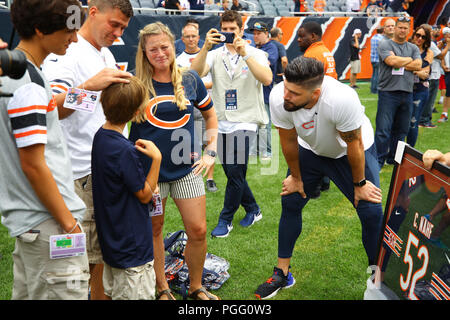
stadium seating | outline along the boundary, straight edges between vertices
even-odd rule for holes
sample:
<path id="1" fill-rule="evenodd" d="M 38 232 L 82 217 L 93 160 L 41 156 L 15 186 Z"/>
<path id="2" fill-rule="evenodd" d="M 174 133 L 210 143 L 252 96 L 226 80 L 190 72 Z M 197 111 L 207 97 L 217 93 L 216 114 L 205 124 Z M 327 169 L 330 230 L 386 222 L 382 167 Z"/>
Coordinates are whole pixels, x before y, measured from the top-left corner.
<path id="1" fill-rule="evenodd" d="M 268 16 L 291 16 L 294 10 L 294 2 L 291 0 L 244 0 L 247 2 L 241 1 L 241 3 L 245 10 L 259 12 L 259 15 Z M 337 12 L 346 12 L 346 0 L 327 0 L 326 11 Z M 140 12 L 139 8 L 157 8 L 158 0 L 130 0 L 136 12 Z M 205 4 L 205 10 L 220 10 L 220 5 L 218 2 L 214 4 Z M 155 15 L 164 14 L 163 10 L 159 10 L 157 11 L 142 11 L 148 14 L 153 14 Z M 313 11 L 314 0 L 306 0 L 310 12 Z M 213 15 L 217 14 L 212 12 L 205 14 L 209 15 Z"/>

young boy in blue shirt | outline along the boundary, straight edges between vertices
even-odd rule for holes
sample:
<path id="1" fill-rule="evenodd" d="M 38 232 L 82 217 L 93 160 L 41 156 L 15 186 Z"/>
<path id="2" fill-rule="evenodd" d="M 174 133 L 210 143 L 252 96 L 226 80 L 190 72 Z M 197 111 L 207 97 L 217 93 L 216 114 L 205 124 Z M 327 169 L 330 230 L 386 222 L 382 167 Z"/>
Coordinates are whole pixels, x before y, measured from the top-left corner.
<path id="1" fill-rule="evenodd" d="M 100 99 L 104 112 L 106 120 L 105 124 L 98 130 L 93 140 L 92 153 L 92 170 L 93 198 L 95 213 L 95 219 L 104 262 L 103 282 L 105 294 L 113 300 L 124 299 L 155 299 L 155 275 L 153 267 L 153 256 L 152 227 L 148 204 L 151 200 L 157 187 L 161 158 L 160 150 L 151 141 L 140 139 L 134 144 L 124 137 L 122 133 L 127 122 L 131 120 L 140 106 L 148 101 L 148 93 L 145 87 L 139 79 L 132 77 L 129 83 L 116 83 L 103 90 Z M 149 172 L 145 174 L 139 158 L 139 151 L 151 158 L 152 162 Z"/>

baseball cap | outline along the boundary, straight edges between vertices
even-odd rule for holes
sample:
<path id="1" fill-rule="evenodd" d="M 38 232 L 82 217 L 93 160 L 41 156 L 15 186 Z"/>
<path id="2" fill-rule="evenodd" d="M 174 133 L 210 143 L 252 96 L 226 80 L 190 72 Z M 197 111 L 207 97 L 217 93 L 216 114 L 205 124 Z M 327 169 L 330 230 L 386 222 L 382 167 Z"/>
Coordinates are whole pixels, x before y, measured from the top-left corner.
<path id="1" fill-rule="evenodd" d="M 353 32 L 353 35 L 351 36 L 355 36 L 357 34 L 361 34 L 362 33 L 360 29 L 356 28 Z"/>
<path id="2" fill-rule="evenodd" d="M 268 25 L 263 22 L 255 22 L 253 26 L 248 30 L 252 31 L 256 30 L 260 31 L 264 31 L 264 32 L 268 31 Z"/>

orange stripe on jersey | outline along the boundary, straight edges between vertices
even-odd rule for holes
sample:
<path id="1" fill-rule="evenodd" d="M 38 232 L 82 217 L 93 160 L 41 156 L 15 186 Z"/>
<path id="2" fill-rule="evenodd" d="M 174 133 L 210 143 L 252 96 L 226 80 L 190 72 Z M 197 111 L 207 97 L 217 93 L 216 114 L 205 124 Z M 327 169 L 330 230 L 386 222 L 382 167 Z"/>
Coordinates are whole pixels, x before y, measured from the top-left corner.
<path id="1" fill-rule="evenodd" d="M 199 109 L 200 107 L 200 109 L 205 107 L 211 103 L 211 97 L 209 97 L 206 102 L 201 105 L 198 106 Z"/>
<path id="2" fill-rule="evenodd" d="M 67 88 L 61 85 L 53 84 L 49 85 L 52 87 L 50 88 L 56 88 L 54 87 L 61 89 L 65 92 L 69 91 L 68 90 Z"/>
<path id="3" fill-rule="evenodd" d="M 33 105 L 31 106 L 25 107 L 8 110 L 8 114 L 12 114 L 24 112 L 34 110 L 46 110 L 47 112 L 48 106 L 40 105 Z"/>
<path id="4" fill-rule="evenodd" d="M 54 110 L 57 106 L 56 102 L 54 98 L 54 96 L 52 96 L 52 98 L 49 103 L 47 108 L 47 112 L 50 112 Z"/>
<path id="5" fill-rule="evenodd" d="M 36 129 L 38 130 L 33 130 L 16 134 L 14 135 L 16 139 L 25 137 L 37 134 L 47 134 L 47 130 L 40 130 Z"/>

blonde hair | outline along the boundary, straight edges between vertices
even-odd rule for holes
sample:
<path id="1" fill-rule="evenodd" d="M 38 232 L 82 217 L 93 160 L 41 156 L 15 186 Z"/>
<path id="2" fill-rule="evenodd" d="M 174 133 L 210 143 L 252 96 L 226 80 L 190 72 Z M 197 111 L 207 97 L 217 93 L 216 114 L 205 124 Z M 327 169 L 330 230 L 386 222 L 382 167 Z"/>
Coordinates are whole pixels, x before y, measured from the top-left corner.
<path id="1" fill-rule="evenodd" d="M 136 77 L 142 81 L 150 93 L 150 98 L 155 97 L 156 93 L 152 81 L 154 71 L 153 67 L 148 60 L 145 53 L 145 45 L 146 39 L 150 36 L 163 34 L 167 35 L 171 43 L 171 48 L 173 51 L 173 55 L 175 58 L 174 36 L 168 27 L 160 21 L 146 25 L 139 33 L 139 41 L 136 56 Z M 178 67 L 174 58 L 170 66 L 171 70 L 171 79 L 174 89 L 174 98 L 173 102 L 177 105 L 180 111 L 187 109 L 186 105 L 190 103 L 186 98 L 184 88 L 182 83 L 184 71 L 188 69 Z M 136 117 L 132 120 L 139 123 L 147 120 L 145 109 L 141 107 Z"/>

